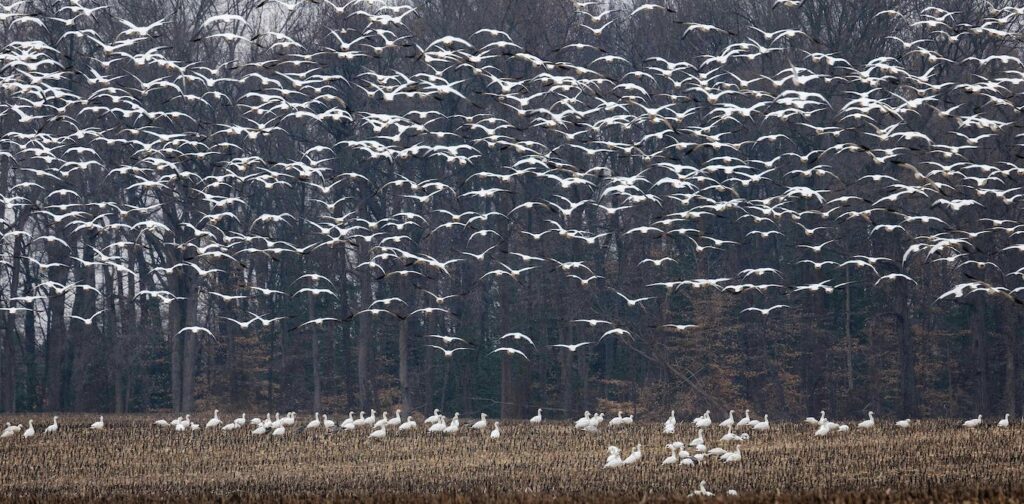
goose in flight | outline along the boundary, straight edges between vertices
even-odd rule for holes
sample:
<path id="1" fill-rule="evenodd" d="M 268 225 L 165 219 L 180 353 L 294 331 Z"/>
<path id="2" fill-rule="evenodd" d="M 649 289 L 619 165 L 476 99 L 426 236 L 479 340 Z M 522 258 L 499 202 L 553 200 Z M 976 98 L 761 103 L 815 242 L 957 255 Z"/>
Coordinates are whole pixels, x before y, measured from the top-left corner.
<path id="1" fill-rule="evenodd" d="M 555 344 L 550 346 L 554 348 L 563 348 L 567 350 L 572 353 L 574 353 L 581 348 L 587 345 L 593 344 L 593 342 L 583 342 L 575 344 Z"/>
<path id="2" fill-rule="evenodd" d="M 498 339 L 512 338 L 517 341 L 522 340 L 528 342 L 532 346 L 536 346 L 530 337 L 522 333 L 518 332 L 513 332 L 505 334 Z"/>
<path id="3" fill-rule="evenodd" d="M 509 356 L 518 355 L 527 360 L 529 360 L 525 353 L 517 349 L 512 348 L 508 347 L 498 347 L 491 351 L 490 354 L 501 352 Z"/>
<path id="4" fill-rule="evenodd" d="M 444 344 L 449 345 L 455 342 L 459 342 L 464 344 L 468 343 L 463 338 L 451 336 L 443 335 L 426 335 L 426 337 L 440 339 Z"/>
<path id="5" fill-rule="evenodd" d="M 766 308 L 750 307 L 741 310 L 741 313 L 754 312 L 760 315 L 764 316 L 768 316 L 772 311 L 776 310 L 780 310 L 786 308 L 790 308 L 790 305 L 779 304 L 781 305 L 774 305 L 770 307 Z"/>
<path id="6" fill-rule="evenodd" d="M 456 352 L 462 350 L 471 350 L 470 348 L 464 347 L 459 347 L 451 349 L 450 350 L 436 345 L 425 345 L 428 347 L 435 348 L 443 353 L 445 358 L 449 358 L 453 357 Z"/>
<path id="7" fill-rule="evenodd" d="M 640 13 L 645 12 L 651 12 L 659 10 L 670 13 L 675 13 L 676 11 L 672 9 L 662 5 L 651 3 L 646 3 L 636 7 L 630 12 L 629 16 L 632 17 Z"/>

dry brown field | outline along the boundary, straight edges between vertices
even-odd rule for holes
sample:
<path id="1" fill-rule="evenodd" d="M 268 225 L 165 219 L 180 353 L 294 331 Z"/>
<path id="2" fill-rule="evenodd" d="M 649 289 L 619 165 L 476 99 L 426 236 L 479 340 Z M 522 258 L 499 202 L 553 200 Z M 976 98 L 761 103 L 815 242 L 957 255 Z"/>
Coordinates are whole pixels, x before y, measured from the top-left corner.
<path id="1" fill-rule="evenodd" d="M 470 502 L 623 502 L 685 500 L 703 479 L 717 499 L 739 502 L 894 502 L 911 501 L 958 502 L 1020 502 L 1024 496 L 1024 427 L 1018 424 L 1004 430 L 991 425 L 973 430 L 961 428 L 958 421 L 923 421 L 904 431 L 881 419 L 877 428 L 815 438 L 809 425 L 773 422 L 769 433 L 756 433 L 742 445 L 742 461 L 730 464 L 715 460 L 692 467 L 661 465 L 671 441 L 690 442 L 697 429 L 680 421 L 675 435 L 661 434 L 661 423 L 640 423 L 590 434 L 574 430 L 568 421 L 546 421 L 542 424 L 502 423 L 498 441 L 468 428 L 471 418 L 457 435 L 427 434 L 421 425 L 415 433 L 390 432 L 383 440 L 368 439 L 368 427 L 352 432 L 302 432 L 305 416 L 284 437 L 253 436 L 249 430 L 181 433 L 152 426 L 153 415 L 106 416 L 105 431 L 89 431 L 94 415 L 61 415 L 59 432 L 50 436 L 41 434 L 50 419 L 41 415 L 4 417 L 0 421 L 26 424 L 30 417 L 37 421 L 35 438 L 0 438 L 0 500 L 23 502 L 122 500 L 245 502 L 249 501 Z M 643 444 L 644 459 L 634 465 L 604 470 L 607 446 L 622 447 L 624 457 L 638 442 Z M 714 427 L 707 435 L 709 449 L 715 446 L 724 429 Z M 725 496 L 731 488 L 739 497 Z"/>

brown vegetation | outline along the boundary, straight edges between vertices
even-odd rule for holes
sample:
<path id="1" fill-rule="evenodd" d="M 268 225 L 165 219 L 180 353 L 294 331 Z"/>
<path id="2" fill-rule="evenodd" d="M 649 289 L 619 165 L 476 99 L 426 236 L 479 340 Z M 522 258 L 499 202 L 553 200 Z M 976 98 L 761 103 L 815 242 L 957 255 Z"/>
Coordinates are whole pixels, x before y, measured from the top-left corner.
<path id="1" fill-rule="evenodd" d="M 952 421 L 926 421 L 902 431 L 887 421 L 879 428 L 814 439 L 813 428 L 800 424 L 773 424 L 771 432 L 755 434 L 744 446 L 740 463 L 707 462 L 696 467 L 661 467 L 669 441 L 689 441 L 695 434 L 691 426 L 680 424 L 675 435 L 661 434 L 660 424 L 646 423 L 587 435 L 564 423 L 502 425 L 502 438 L 492 441 L 486 434 L 465 429 L 453 436 L 390 432 L 384 440 L 368 440 L 368 429 L 330 434 L 292 429 L 285 437 L 253 436 L 248 431 L 179 433 L 154 427 L 150 416 L 108 416 L 105 432 L 88 431 L 93 416 L 68 415 L 55 435 L 0 440 L 0 497 L 20 502 L 109 498 L 243 501 L 272 499 L 287 500 L 436 501 L 622 501 L 682 499 L 703 480 L 721 498 L 729 488 L 739 492 L 738 500 L 819 501 L 850 502 L 854 501 L 957 500 L 1019 502 L 1024 495 L 1024 441 L 1020 427 L 967 430 Z M 637 443 L 644 443 L 644 459 L 636 465 L 603 470 L 607 445 L 621 446 L 626 452 Z M 717 427 L 708 434 L 708 441 L 722 436 Z M 3 420 L 27 424 L 27 416 Z"/>

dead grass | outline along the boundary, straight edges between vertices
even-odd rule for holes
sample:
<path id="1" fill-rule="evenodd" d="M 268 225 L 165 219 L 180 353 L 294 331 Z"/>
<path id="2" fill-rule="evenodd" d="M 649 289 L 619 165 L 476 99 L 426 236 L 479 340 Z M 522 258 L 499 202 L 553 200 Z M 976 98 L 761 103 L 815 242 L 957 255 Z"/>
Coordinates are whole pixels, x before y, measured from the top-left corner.
<path id="1" fill-rule="evenodd" d="M 152 416 L 108 416 L 106 432 L 87 431 L 96 416 L 62 415 L 60 433 L 46 438 L 40 433 L 49 422 L 37 415 L 37 437 L 0 439 L 0 498 L 20 502 L 79 500 L 279 501 L 444 502 L 460 501 L 581 502 L 665 501 L 683 499 L 703 479 L 720 497 L 733 488 L 741 495 L 735 501 L 821 502 L 934 501 L 1020 502 L 1024 494 L 1024 434 L 1023 428 L 964 430 L 954 421 L 928 421 L 905 431 L 890 426 L 816 439 L 806 425 L 774 423 L 771 430 L 743 444 L 743 461 L 730 465 L 714 461 L 694 468 L 661 466 L 667 442 L 692 440 L 696 430 L 680 423 L 675 436 L 660 434 L 660 424 L 643 424 L 587 435 L 564 423 L 549 422 L 539 427 L 520 423 L 502 424 L 502 438 L 493 442 L 485 434 L 465 429 L 456 436 L 392 432 L 383 440 L 369 440 L 365 429 L 352 433 L 304 433 L 294 428 L 285 438 L 253 437 L 248 431 L 179 433 L 151 426 Z M 644 444 L 644 458 L 638 465 L 608 470 L 602 469 L 608 444 L 622 447 L 625 455 L 636 442 Z M 722 435 L 717 427 L 706 436 L 709 441 Z M 27 424 L 28 416 L 2 420 Z"/>

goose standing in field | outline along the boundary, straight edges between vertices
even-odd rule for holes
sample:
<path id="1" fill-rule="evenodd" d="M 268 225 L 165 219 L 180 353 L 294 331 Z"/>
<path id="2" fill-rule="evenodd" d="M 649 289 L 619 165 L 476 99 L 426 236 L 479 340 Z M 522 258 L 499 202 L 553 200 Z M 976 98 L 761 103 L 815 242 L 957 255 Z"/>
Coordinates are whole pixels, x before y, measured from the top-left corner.
<path id="1" fill-rule="evenodd" d="M 489 435 L 490 439 L 497 439 L 500 437 L 499 422 L 495 421 L 493 425 L 493 428 Z"/>
<path id="2" fill-rule="evenodd" d="M 232 423 L 236 425 L 240 428 L 246 424 L 246 414 L 243 412 L 242 416 L 238 418 L 234 419 Z"/>
<path id="3" fill-rule="evenodd" d="M 662 432 L 665 434 L 675 434 L 675 429 L 676 423 L 677 423 L 674 410 L 672 410 L 669 418 L 665 421 Z"/>
<path id="4" fill-rule="evenodd" d="M 697 437 L 690 441 L 689 446 L 694 447 L 705 444 L 704 433 L 704 429 L 699 429 Z"/>
<path id="5" fill-rule="evenodd" d="M 580 418 L 575 422 L 574 426 L 578 429 L 582 429 L 591 423 L 590 422 L 592 416 L 590 411 L 585 411 L 584 416 Z"/>
<path id="6" fill-rule="evenodd" d="M 327 414 L 325 413 L 323 416 L 323 425 L 324 429 L 328 431 L 332 431 L 336 426 L 336 423 L 332 420 L 329 419 Z"/>
<path id="7" fill-rule="evenodd" d="M 826 436 L 830 433 L 832 429 L 828 423 L 822 423 L 815 432 L 813 436 L 821 437 Z"/>
<path id="8" fill-rule="evenodd" d="M 267 431 L 269 427 L 269 426 L 266 425 L 262 423 L 261 424 L 252 431 L 251 430 L 251 435 L 255 435 L 259 436 L 264 435 Z"/>
<path id="9" fill-rule="evenodd" d="M 376 429 L 383 425 L 388 425 L 389 420 L 388 418 L 388 414 L 385 410 L 382 414 L 382 418 L 372 423 L 371 428 Z"/>
<path id="10" fill-rule="evenodd" d="M 352 423 L 353 428 L 354 427 L 359 427 L 363 426 L 366 422 L 365 412 L 361 411 L 358 419 L 354 419 Z M 343 427 L 345 427 L 345 423 L 347 423 L 348 422 L 343 422 Z"/>
<path id="11" fill-rule="evenodd" d="M 221 427 L 222 432 L 223 431 L 233 431 L 241 428 L 241 426 L 240 425 L 233 422 L 230 422 Z"/>
<path id="12" fill-rule="evenodd" d="M 764 416 L 764 420 L 760 421 L 753 425 L 752 429 L 756 431 L 768 431 L 770 427 L 767 413 Z"/>
<path id="13" fill-rule="evenodd" d="M 101 415 L 98 421 L 91 424 L 89 428 L 92 430 L 100 431 L 98 430 L 104 430 L 105 426 L 104 417 Z"/>
<path id="14" fill-rule="evenodd" d="M 322 425 L 319 412 L 315 412 L 314 419 L 307 423 L 305 430 L 311 430 L 319 428 Z"/>
<path id="15" fill-rule="evenodd" d="M 911 419 L 907 418 L 909 419 L 900 420 L 896 422 L 895 421 L 896 427 L 897 426 L 903 429 L 909 428 L 911 425 Z"/>
<path id="16" fill-rule="evenodd" d="M 734 451 L 727 452 L 720 457 L 720 461 L 721 460 L 727 463 L 733 463 L 738 462 L 742 459 L 741 450 L 741 445 L 737 445 Z"/>
<path id="17" fill-rule="evenodd" d="M 824 409 L 820 413 L 820 418 L 810 417 L 805 418 L 804 422 L 813 425 L 820 426 L 826 422 L 825 413 Z"/>
<path id="18" fill-rule="evenodd" d="M 285 435 L 286 433 L 286 427 L 283 425 L 281 425 L 277 427 L 272 431 L 271 435 L 275 437 L 281 437 Z"/>
<path id="19" fill-rule="evenodd" d="M 693 420 L 693 424 L 698 428 L 705 428 L 710 427 L 713 423 L 710 416 L 710 410 L 708 410 L 702 416 L 698 417 Z"/>
<path id="20" fill-rule="evenodd" d="M 977 418 L 968 420 L 963 422 L 962 426 L 966 428 L 972 429 L 977 427 L 982 424 L 982 415 L 979 415 Z"/>
<path id="21" fill-rule="evenodd" d="M 750 410 L 746 408 L 744 417 L 739 420 L 736 425 L 737 429 L 751 424 Z"/>
<path id="22" fill-rule="evenodd" d="M 155 421 L 153 425 L 163 428 L 167 428 L 171 426 L 171 424 L 167 421 L 163 419 L 159 419 Z"/>
<path id="23" fill-rule="evenodd" d="M 446 434 L 455 434 L 458 432 L 460 424 L 459 418 L 459 414 L 457 411 L 453 416 L 452 420 L 448 423 L 450 424 L 442 431 Z"/>
<path id="24" fill-rule="evenodd" d="M 396 409 L 394 416 L 387 421 L 387 425 L 392 427 L 397 426 L 401 424 L 401 415 L 402 409 Z"/>
<path id="25" fill-rule="evenodd" d="M 446 427 L 447 427 L 446 422 L 444 416 L 441 416 L 439 420 L 432 424 L 427 430 L 428 433 L 438 433 L 443 432 Z"/>
<path id="26" fill-rule="evenodd" d="M 215 409 L 213 418 L 212 418 L 206 423 L 205 428 L 209 429 L 210 428 L 218 427 L 223 424 L 222 420 L 219 417 L 219 410 Z"/>
<path id="27" fill-rule="evenodd" d="M 399 425 L 398 431 L 403 431 L 415 429 L 417 425 L 416 421 L 413 419 L 412 415 L 408 415 L 406 421 Z"/>
<path id="28" fill-rule="evenodd" d="M 1009 418 L 1009 414 L 1006 414 L 1003 419 L 1002 419 L 997 423 L 997 427 L 1004 428 L 1008 428 L 1010 423 Z"/>
<path id="29" fill-rule="evenodd" d="M 432 415 L 424 419 L 424 424 L 432 424 L 438 422 L 441 418 L 440 412 L 438 409 L 434 409 Z"/>
<path id="30" fill-rule="evenodd" d="M 679 463 L 678 449 L 675 445 L 671 444 L 667 444 L 665 447 L 670 450 L 670 455 L 663 460 L 662 465 L 673 465 Z"/>
<path id="31" fill-rule="evenodd" d="M 620 467 L 625 463 L 621 457 L 621 452 L 619 448 L 615 446 L 609 446 L 608 451 L 609 455 L 606 459 L 605 468 L 615 468 Z"/>
<path id="32" fill-rule="evenodd" d="M 175 426 L 175 432 L 183 432 L 191 429 L 191 424 L 190 415 L 186 415 L 184 420 L 178 422 Z"/>
<path id="33" fill-rule="evenodd" d="M 734 433 L 732 428 L 730 425 L 727 432 L 720 439 L 721 442 L 728 442 L 737 441 L 741 439 L 739 436 Z"/>
<path id="34" fill-rule="evenodd" d="M 608 422 L 610 427 L 616 426 L 631 425 L 633 422 L 633 414 L 627 417 L 623 417 L 623 412 L 619 410 L 617 417 L 613 418 Z"/>
<path id="35" fill-rule="evenodd" d="M 728 427 L 730 428 L 735 425 L 734 410 L 730 410 L 728 418 L 719 423 L 719 427 Z"/>
<path id="36" fill-rule="evenodd" d="M 343 420 L 340 426 L 343 429 L 349 430 L 355 427 L 355 420 L 353 416 L 353 412 L 351 410 L 347 419 Z"/>
<path id="37" fill-rule="evenodd" d="M 687 497 L 713 497 L 715 494 L 706 489 L 706 481 L 701 480 L 699 484 L 699 488 L 691 492 Z"/>
<path id="38" fill-rule="evenodd" d="M 380 427 L 373 431 L 369 434 L 369 438 L 374 439 L 383 439 L 386 435 L 386 424 L 382 424 Z"/>
<path id="39" fill-rule="evenodd" d="M 479 420 L 472 424 L 470 428 L 474 430 L 482 430 L 486 428 L 488 424 L 487 423 L 487 417 L 486 413 L 481 413 Z"/>
<path id="40" fill-rule="evenodd" d="M 632 450 L 631 454 L 622 462 L 625 464 L 633 464 L 639 462 L 642 458 L 642 444 L 637 444 Z"/>
<path id="41" fill-rule="evenodd" d="M 873 415 L 873 411 L 869 411 L 869 419 L 862 421 L 856 426 L 860 429 L 869 429 L 875 427 L 875 421 Z"/>
<path id="42" fill-rule="evenodd" d="M 294 425 L 297 413 L 293 411 L 288 413 L 286 417 L 282 420 L 282 424 L 287 427 L 293 426 Z"/>
<path id="43" fill-rule="evenodd" d="M 53 423 L 47 427 L 44 431 L 44 434 L 50 434 L 55 433 L 58 431 L 59 427 L 57 421 L 59 417 L 54 415 L 53 419 Z"/>
<path id="44" fill-rule="evenodd" d="M 529 422 L 532 424 L 537 424 L 541 423 L 543 419 L 542 416 L 542 409 L 538 407 L 537 413 L 536 415 L 530 418 Z"/>
<path id="45" fill-rule="evenodd" d="M 28 428 L 23 432 L 22 436 L 25 438 L 29 438 L 35 436 L 35 431 L 33 423 L 33 420 L 30 419 Z"/>
<path id="46" fill-rule="evenodd" d="M 621 422 L 623 417 L 622 418 L 623 411 L 619 410 L 617 416 L 612 418 L 609 422 L 609 427 L 614 427 L 620 425 Z"/>

